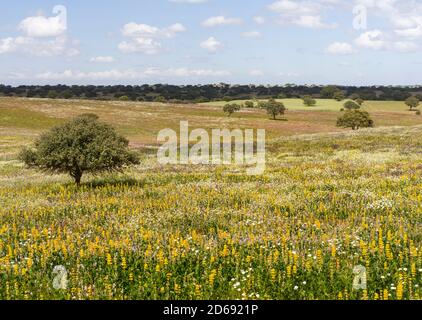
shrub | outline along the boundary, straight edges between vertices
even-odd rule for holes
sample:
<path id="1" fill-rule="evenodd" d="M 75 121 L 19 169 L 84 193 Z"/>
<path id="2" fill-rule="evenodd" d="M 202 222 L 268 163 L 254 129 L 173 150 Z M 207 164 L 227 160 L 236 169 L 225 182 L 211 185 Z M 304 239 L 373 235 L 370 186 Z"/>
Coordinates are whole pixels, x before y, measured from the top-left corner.
<path id="1" fill-rule="evenodd" d="M 312 96 L 305 96 L 302 98 L 303 100 L 304 105 L 309 107 L 311 106 L 315 106 L 316 104 L 316 100 L 311 97 Z"/>

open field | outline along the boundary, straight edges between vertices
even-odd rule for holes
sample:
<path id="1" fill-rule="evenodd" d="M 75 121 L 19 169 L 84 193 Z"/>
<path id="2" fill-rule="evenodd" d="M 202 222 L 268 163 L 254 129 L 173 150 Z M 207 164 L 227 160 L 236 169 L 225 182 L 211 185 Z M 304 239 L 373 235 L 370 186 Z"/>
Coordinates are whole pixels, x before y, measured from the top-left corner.
<path id="1" fill-rule="evenodd" d="M 299 100 L 285 103 L 289 109 L 283 121 L 271 121 L 262 110 L 244 110 L 229 119 L 223 114 L 220 105 L 175 105 L 111 102 L 0 98 L 0 299 L 360 299 L 422 299 L 422 118 L 406 110 L 403 103 L 368 102 L 367 106 L 378 127 L 354 132 L 334 127 L 341 107 L 334 102 L 309 108 L 301 107 Z M 178 129 L 180 120 L 188 120 L 192 128 L 262 128 L 267 130 L 267 169 L 264 175 L 254 177 L 245 175 L 243 168 L 228 166 L 158 166 L 154 152 L 143 152 L 141 164 L 120 175 L 87 176 L 82 188 L 75 187 L 67 175 L 49 176 L 23 167 L 16 157 L 19 148 L 32 142 L 41 132 L 76 115 L 87 112 L 99 114 L 100 119 L 113 125 L 130 140 L 132 148 L 155 147 L 157 131 L 166 128 Z M 55 265 L 64 265 L 70 274 L 68 290 L 54 290 L 52 272 Z M 367 290 L 353 291 L 354 269 L 359 264 L 367 269 Z"/>

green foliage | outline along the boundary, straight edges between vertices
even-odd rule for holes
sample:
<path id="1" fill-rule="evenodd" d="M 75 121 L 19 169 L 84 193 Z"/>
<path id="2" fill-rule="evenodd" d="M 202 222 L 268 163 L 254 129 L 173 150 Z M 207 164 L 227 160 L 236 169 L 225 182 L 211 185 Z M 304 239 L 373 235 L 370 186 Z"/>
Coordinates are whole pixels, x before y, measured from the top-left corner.
<path id="1" fill-rule="evenodd" d="M 253 101 L 247 101 L 244 103 L 245 107 L 246 108 L 254 108 L 255 106 Z"/>
<path id="2" fill-rule="evenodd" d="M 320 94 L 321 96 L 321 98 L 328 99 L 333 99 L 335 94 L 336 93 L 340 90 L 335 86 L 330 85 L 323 88 L 322 89 Z"/>
<path id="3" fill-rule="evenodd" d="M 411 97 L 409 97 L 405 102 L 406 105 L 409 106 L 410 110 L 414 110 L 413 109 L 418 107 L 420 102 L 418 98 L 413 96 Z"/>
<path id="4" fill-rule="evenodd" d="M 58 97 L 58 93 L 54 90 L 50 90 L 48 93 L 47 97 L 50 99 L 56 99 Z"/>
<path id="5" fill-rule="evenodd" d="M 335 92 L 333 96 L 334 99 L 338 101 L 343 101 L 346 97 L 343 91 L 339 90 Z"/>
<path id="6" fill-rule="evenodd" d="M 359 110 L 347 110 L 343 115 L 338 118 L 337 122 L 337 126 L 339 127 L 348 128 L 352 128 L 353 130 L 357 130 L 361 128 L 366 128 L 375 126 L 374 125 L 374 123 L 370 116 L 368 112 Z"/>
<path id="7" fill-rule="evenodd" d="M 241 110 L 241 106 L 235 103 L 231 103 L 233 104 L 226 104 L 223 108 L 224 113 L 227 113 L 229 117 L 234 113 L 239 111 Z"/>
<path id="8" fill-rule="evenodd" d="M 304 105 L 309 107 L 311 106 L 315 106 L 316 104 L 316 100 L 311 97 L 312 96 L 305 96 L 302 98 L 303 100 Z"/>
<path id="9" fill-rule="evenodd" d="M 68 99 L 72 98 L 73 95 L 71 91 L 70 90 L 66 90 L 61 94 L 64 99 Z"/>
<path id="10" fill-rule="evenodd" d="M 154 100 L 154 102 L 162 103 L 166 103 L 168 101 L 164 98 L 166 97 L 161 96 L 157 96 Z"/>
<path id="11" fill-rule="evenodd" d="M 344 109 L 349 110 L 355 110 L 360 109 L 360 105 L 357 103 L 353 101 L 350 100 L 344 103 Z"/>
<path id="12" fill-rule="evenodd" d="M 112 127 L 106 124 L 99 122 L 97 116 L 93 114 L 84 114 L 62 125 L 56 127 L 44 134 L 35 142 L 34 149 L 24 148 L 20 154 L 20 158 L 27 166 L 40 169 L 52 173 L 67 173 L 71 175 L 77 184 L 80 184 L 82 176 L 85 172 L 95 173 L 119 171 L 126 166 L 139 163 L 137 155 L 128 149 L 129 141 L 123 137 L 117 134 Z"/>
<path id="13" fill-rule="evenodd" d="M 279 102 L 278 102 L 274 99 L 270 99 L 266 102 L 262 102 L 259 106 L 267 111 L 268 115 L 272 116 L 274 120 L 275 120 L 278 115 L 282 115 L 285 113 L 286 109 L 283 103 Z"/>
<path id="14" fill-rule="evenodd" d="M 360 106 L 362 106 L 363 105 L 365 101 L 361 98 L 359 98 L 354 101 Z"/>
<path id="15" fill-rule="evenodd" d="M 118 98 L 120 99 L 118 100 L 123 101 L 129 101 L 129 97 L 125 95 Z"/>

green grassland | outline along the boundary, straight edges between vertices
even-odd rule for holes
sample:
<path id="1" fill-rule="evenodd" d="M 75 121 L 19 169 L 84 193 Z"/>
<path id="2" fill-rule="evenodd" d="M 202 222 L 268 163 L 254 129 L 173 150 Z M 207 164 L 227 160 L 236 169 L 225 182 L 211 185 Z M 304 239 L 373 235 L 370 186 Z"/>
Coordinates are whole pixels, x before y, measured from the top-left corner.
<path id="1" fill-rule="evenodd" d="M 422 118 L 407 110 L 402 102 L 367 102 L 365 107 L 375 119 L 376 127 L 355 132 L 334 127 L 342 105 L 333 101 L 319 101 L 316 107 L 303 107 L 300 100 L 285 101 L 288 111 L 281 121 L 271 121 L 263 110 L 243 110 L 229 118 L 222 113 L 222 104 L 185 105 L 0 98 L 0 299 L 422 299 Z M 16 158 L 20 148 L 31 143 L 41 132 L 76 115 L 94 112 L 130 139 L 131 146 L 142 153 L 141 164 L 119 175 L 87 176 L 79 189 L 65 175 L 51 176 L 24 167 Z M 243 167 L 225 166 L 160 166 L 155 159 L 156 135 L 163 128 L 177 129 L 181 120 L 188 120 L 192 128 L 262 128 L 267 130 L 267 169 L 262 176 L 247 176 Z M 52 270 L 59 264 L 68 270 L 68 288 L 61 290 L 54 289 Z M 354 267 L 358 265 L 366 266 L 367 274 L 367 290 L 353 290 Z"/>

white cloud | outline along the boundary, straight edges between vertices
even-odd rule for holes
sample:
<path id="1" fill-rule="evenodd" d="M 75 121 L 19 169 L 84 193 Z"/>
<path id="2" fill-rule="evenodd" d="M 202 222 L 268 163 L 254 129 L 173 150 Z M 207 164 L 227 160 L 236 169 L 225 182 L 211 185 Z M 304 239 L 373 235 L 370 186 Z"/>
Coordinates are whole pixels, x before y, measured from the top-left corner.
<path id="1" fill-rule="evenodd" d="M 410 38 L 418 38 L 422 37 L 422 23 L 414 28 L 400 29 L 395 30 L 395 33 L 400 36 Z"/>
<path id="2" fill-rule="evenodd" d="M 232 25 L 241 24 L 242 22 L 242 20 L 237 18 L 227 18 L 224 16 L 217 16 L 209 18 L 201 23 L 205 27 L 211 27 L 228 25 Z"/>
<path id="3" fill-rule="evenodd" d="M 327 24 L 322 22 L 320 16 L 312 16 L 308 15 L 310 16 L 301 16 L 292 20 L 292 22 L 296 25 L 303 27 L 317 29 L 330 28 L 334 28 L 337 26 L 334 24 Z"/>
<path id="4" fill-rule="evenodd" d="M 34 17 L 29 17 L 23 20 L 19 25 L 19 30 L 23 31 L 28 37 L 54 37 L 62 35 L 67 31 L 67 27 L 63 20 L 59 16 L 53 17 L 36 16 Z"/>
<path id="5" fill-rule="evenodd" d="M 36 56 L 55 56 L 62 55 L 73 56 L 78 54 L 79 52 L 77 49 L 72 47 L 72 43 L 69 43 L 67 36 L 62 36 L 46 40 L 41 40 L 36 38 L 26 37 L 19 36 L 15 38 L 10 37 L 4 39 L 0 39 L 0 54 L 8 53 L 12 53 L 19 52 Z"/>
<path id="6" fill-rule="evenodd" d="M 242 33 L 242 36 L 246 38 L 258 38 L 262 36 L 262 34 L 260 32 L 256 31 L 249 31 L 251 32 L 246 32 Z"/>
<path id="7" fill-rule="evenodd" d="M 387 41 L 385 39 L 385 35 L 382 31 L 378 30 L 373 30 L 361 34 L 355 41 L 356 45 L 359 47 L 376 50 L 379 50 L 386 49 L 388 45 Z"/>
<path id="8" fill-rule="evenodd" d="M 200 44 L 201 48 L 202 48 L 212 53 L 216 53 L 218 51 L 223 48 L 223 44 L 217 40 L 213 37 L 211 37 L 204 41 Z"/>
<path id="9" fill-rule="evenodd" d="M 254 69 L 256 70 L 251 70 L 249 74 L 252 76 L 256 77 L 260 77 L 264 76 L 264 72 L 262 70 Z"/>
<path id="10" fill-rule="evenodd" d="M 118 46 L 119 50 L 125 53 L 133 53 L 138 52 L 151 55 L 157 53 L 161 50 L 162 46 L 160 39 L 167 38 L 173 38 L 178 34 L 186 31 L 186 28 L 181 23 L 177 23 L 165 28 L 160 28 L 144 24 L 137 24 L 132 22 L 125 25 L 122 30 L 122 35 L 130 39 L 127 41 L 122 41 Z"/>
<path id="11" fill-rule="evenodd" d="M 292 78 L 296 78 L 301 76 L 301 74 L 294 72 L 281 72 L 279 75 L 282 77 Z"/>
<path id="12" fill-rule="evenodd" d="M 146 38 L 138 37 L 136 38 L 135 38 L 130 41 L 124 41 L 119 44 L 118 47 L 119 50 L 124 53 L 135 53 L 137 52 L 146 54 L 151 55 L 158 53 L 162 47 L 161 43 L 151 38 Z"/>
<path id="13" fill-rule="evenodd" d="M 122 32 L 123 36 L 128 37 L 147 37 L 154 38 L 161 37 L 161 38 L 165 37 L 169 38 L 173 37 L 179 33 L 185 32 L 186 28 L 182 24 L 178 23 L 172 25 L 166 28 L 161 29 L 156 27 L 145 24 L 137 24 L 132 22 L 127 24 L 123 26 Z"/>
<path id="14" fill-rule="evenodd" d="M 98 56 L 90 59 L 91 62 L 100 63 L 111 63 L 115 61 L 114 57 L 110 56 Z"/>
<path id="15" fill-rule="evenodd" d="M 300 1 L 280 0 L 269 5 L 268 9 L 278 14 L 279 16 L 279 23 L 284 24 L 291 24 L 303 27 L 316 29 L 329 28 L 335 28 L 337 24 L 329 24 L 322 21 L 322 12 L 338 2 L 334 0 Z"/>
<path id="16" fill-rule="evenodd" d="M 396 51 L 404 53 L 413 52 L 417 51 L 419 48 L 419 46 L 413 42 L 407 41 L 398 41 L 393 44 L 393 49 Z"/>
<path id="17" fill-rule="evenodd" d="M 261 25 L 265 23 L 266 21 L 267 20 L 263 17 L 261 16 L 257 16 L 253 18 L 254 22 Z"/>
<path id="18" fill-rule="evenodd" d="M 77 41 L 71 41 L 66 34 L 67 28 L 66 9 L 62 6 L 56 6 L 52 12 L 57 16 L 49 17 L 40 16 L 28 17 L 19 23 L 18 29 L 24 34 L 16 37 L 11 37 L 0 39 L 0 54 L 11 53 L 23 53 L 38 56 L 53 56 L 60 55 L 73 56 L 80 52 L 76 49 Z"/>
<path id="19" fill-rule="evenodd" d="M 172 68 L 163 70 L 158 68 L 149 68 L 144 71 L 144 75 L 148 76 L 171 77 L 215 77 L 226 76 L 230 75 L 230 72 L 223 70 L 201 69 L 176 68 Z"/>
<path id="20" fill-rule="evenodd" d="M 37 74 L 35 78 L 40 80 L 49 81 L 75 81 L 88 80 L 92 81 L 111 80 L 121 81 L 124 80 L 134 80 L 150 78 L 166 78 L 213 77 L 222 77 L 229 76 L 231 73 L 225 70 L 201 69 L 177 68 L 162 69 L 150 67 L 142 71 L 132 70 L 134 69 L 121 70 L 115 69 L 103 71 L 86 72 L 68 69 L 61 72 L 53 72 L 49 71 Z"/>
<path id="21" fill-rule="evenodd" d="M 355 53 L 355 51 L 352 46 L 351 44 L 347 43 L 335 42 L 326 48 L 326 52 L 330 54 L 337 55 L 346 55 Z"/>
<path id="22" fill-rule="evenodd" d="M 122 71 L 114 69 L 112 70 L 96 72 L 88 72 L 74 71 L 69 69 L 62 72 L 50 72 L 50 71 L 38 74 L 36 76 L 37 79 L 46 80 L 82 80 L 86 79 L 91 80 L 108 80 L 135 79 L 140 77 L 140 74 L 138 72 L 131 70 L 126 70 Z"/>

